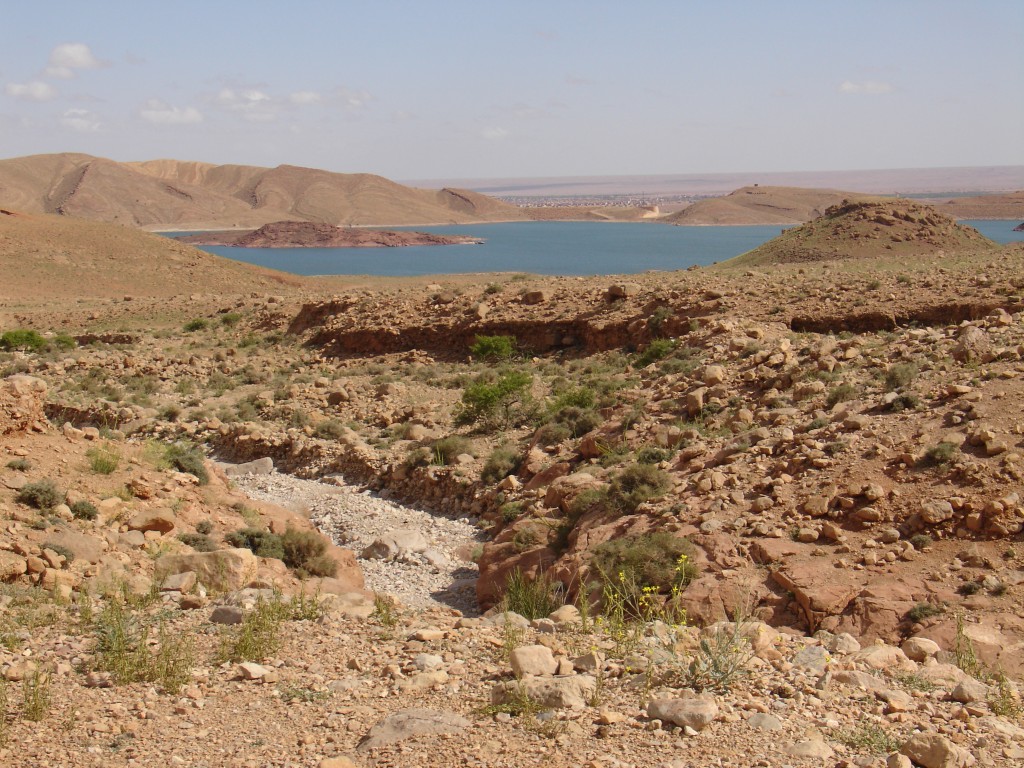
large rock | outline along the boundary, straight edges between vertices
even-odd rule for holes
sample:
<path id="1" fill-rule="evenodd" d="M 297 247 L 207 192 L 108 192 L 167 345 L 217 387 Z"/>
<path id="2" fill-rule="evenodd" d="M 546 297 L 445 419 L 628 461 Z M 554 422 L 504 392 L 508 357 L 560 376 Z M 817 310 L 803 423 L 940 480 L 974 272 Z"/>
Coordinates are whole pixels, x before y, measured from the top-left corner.
<path id="1" fill-rule="evenodd" d="M 524 696 L 546 708 L 582 709 L 586 707 L 596 691 L 596 679 L 589 675 L 570 675 L 555 677 L 526 677 L 521 680 L 512 680 L 499 683 L 492 689 L 491 696 L 492 703 L 496 705 L 510 704 L 522 700 Z"/>
<path id="2" fill-rule="evenodd" d="M 173 512 L 167 509 L 141 511 L 130 519 L 127 524 L 130 530 L 139 531 L 156 531 L 162 533 L 168 533 L 175 528 L 176 518 Z"/>
<path id="3" fill-rule="evenodd" d="M 157 560 L 155 567 L 155 579 L 159 581 L 170 575 L 194 570 L 201 583 L 209 589 L 220 591 L 232 591 L 240 589 L 247 585 L 257 574 L 258 560 L 251 550 L 240 548 L 201 553 L 166 555 Z"/>
<path id="4" fill-rule="evenodd" d="M 527 675 L 552 675 L 558 670 L 558 664 L 549 648 L 541 645 L 532 645 L 515 648 L 510 655 L 510 664 L 513 672 L 518 678 Z"/>
<path id="5" fill-rule="evenodd" d="M 28 568 L 26 559 L 12 552 L 0 550 L 0 582 L 8 582 L 16 579 L 27 572 Z"/>
<path id="6" fill-rule="evenodd" d="M 99 562 L 106 550 L 105 541 L 68 528 L 63 528 L 46 536 L 46 544 L 56 544 L 72 552 L 76 561 L 88 562 L 94 564 Z"/>
<path id="7" fill-rule="evenodd" d="M 224 474 L 228 477 L 236 477 L 243 476 L 247 474 L 260 475 L 265 475 L 269 474 L 273 471 L 274 467 L 273 459 L 269 457 L 264 457 L 255 460 L 239 464 L 224 466 Z"/>
<path id="8" fill-rule="evenodd" d="M 692 694 L 681 698 L 663 699 L 652 700 L 648 705 L 647 712 L 649 717 L 672 723 L 681 727 L 689 727 L 697 731 L 701 731 L 713 722 L 718 714 L 718 707 L 714 697 L 706 694 Z"/>
<path id="9" fill-rule="evenodd" d="M 458 714 L 442 711 L 414 708 L 398 711 L 373 726 L 359 743 L 357 749 L 362 752 L 397 743 L 420 735 L 449 734 L 456 734 L 471 726 L 471 722 Z"/>
<path id="10" fill-rule="evenodd" d="M 411 554 L 423 552 L 429 547 L 429 543 L 421 532 L 413 529 L 396 529 L 380 537 L 364 549 L 361 554 L 364 559 L 394 560 Z"/>
<path id="11" fill-rule="evenodd" d="M 975 764 L 975 758 L 968 752 L 939 734 L 931 733 L 920 733 L 913 736 L 902 746 L 900 753 L 910 758 L 913 763 L 924 768 L 964 768 Z"/>
<path id="12" fill-rule="evenodd" d="M 7 378 L 0 382 L 0 436 L 28 430 L 45 428 L 46 420 L 44 409 L 44 401 L 47 389 L 46 383 L 42 380 L 31 376 L 15 375 Z"/>

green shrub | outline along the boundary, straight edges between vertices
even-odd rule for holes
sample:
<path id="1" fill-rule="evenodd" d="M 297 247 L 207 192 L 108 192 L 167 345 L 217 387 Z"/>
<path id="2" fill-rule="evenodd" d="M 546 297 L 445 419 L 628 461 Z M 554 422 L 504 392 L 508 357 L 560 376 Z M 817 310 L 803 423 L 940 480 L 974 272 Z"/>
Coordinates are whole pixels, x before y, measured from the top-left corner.
<path id="1" fill-rule="evenodd" d="M 545 618 L 564 604 L 556 595 L 556 587 L 561 586 L 542 574 L 533 579 L 527 579 L 519 568 L 515 568 L 508 574 L 501 606 L 503 611 L 516 613 L 530 620 Z"/>
<path id="2" fill-rule="evenodd" d="M 571 437 L 577 438 L 590 432 L 601 424 L 603 420 L 599 413 L 593 409 L 574 406 L 567 406 L 558 411 L 553 418 L 555 422 L 566 426 Z"/>
<path id="3" fill-rule="evenodd" d="M 885 383 L 888 390 L 895 390 L 903 388 L 909 385 L 918 374 L 919 370 L 916 363 L 898 363 L 891 366 L 886 372 Z"/>
<path id="4" fill-rule="evenodd" d="M 202 318 L 197 318 L 189 321 L 184 325 L 183 330 L 188 333 L 190 333 L 205 330 L 208 326 L 208 321 Z"/>
<path id="5" fill-rule="evenodd" d="M 326 554 L 328 543 L 317 531 L 288 528 L 280 538 L 283 551 L 282 561 L 302 579 L 309 576 L 320 577 L 333 577 L 337 572 L 337 562 Z"/>
<path id="6" fill-rule="evenodd" d="M 328 419 L 318 423 L 315 428 L 315 435 L 321 439 L 338 440 L 345 434 L 345 425 L 335 419 Z"/>
<path id="7" fill-rule="evenodd" d="M 436 440 L 431 444 L 432 458 L 432 463 L 439 465 L 446 466 L 454 464 L 459 455 L 472 453 L 472 444 L 467 438 L 457 435 L 450 435 Z"/>
<path id="8" fill-rule="evenodd" d="M 180 444 L 166 445 L 165 452 L 165 461 L 172 467 L 182 472 L 194 475 L 202 486 L 209 482 L 209 476 L 204 463 L 204 457 L 200 449 L 195 446 Z"/>
<path id="9" fill-rule="evenodd" d="M 941 442 L 926 451 L 924 458 L 924 463 L 932 465 L 944 465 L 950 463 L 959 452 L 959 447 L 956 443 L 950 442 Z"/>
<path id="10" fill-rule="evenodd" d="M 267 530 L 251 527 L 247 527 L 224 535 L 225 541 L 233 547 L 248 549 L 260 557 L 274 558 L 283 560 L 285 553 L 282 541 L 282 537 Z"/>
<path id="11" fill-rule="evenodd" d="M 18 502 L 42 510 L 49 510 L 65 501 L 65 493 L 59 490 L 51 479 L 45 479 L 32 483 L 26 484 L 18 493 L 16 498 Z"/>
<path id="12" fill-rule="evenodd" d="M 856 390 L 852 384 L 844 382 L 830 390 L 827 397 L 827 403 L 830 408 L 833 407 L 839 403 L 851 400 L 856 397 Z"/>
<path id="13" fill-rule="evenodd" d="M 75 519 L 90 520 L 95 520 L 98 516 L 98 511 L 97 507 L 87 500 L 79 500 L 69 506 Z"/>
<path id="14" fill-rule="evenodd" d="M 220 316 L 220 322 L 227 327 L 232 327 L 238 323 L 241 319 L 242 315 L 237 312 L 228 312 Z"/>
<path id="15" fill-rule="evenodd" d="M 116 449 L 109 445 L 91 447 L 86 454 L 89 461 L 90 470 L 99 474 L 108 475 L 114 472 L 118 468 L 121 457 L 120 453 Z"/>
<path id="16" fill-rule="evenodd" d="M 496 483 L 513 474 L 521 462 L 522 458 L 521 452 L 515 447 L 507 444 L 503 444 L 495 448 L 488 458 L 481 473 L 481 480 L 486 483 Z"/>
<path id="17" fill-rule="evenodd" d="M 276 653 L 281 647 L 280 627 L 289 616 L 290 610 L 277 595 L 270 600 L 265 600 L 261 597 L 253 611 L 244 617 L 243 622 L 235 629 L 227 629 L 222 636 L 216 660 L 220 663 L 227 662 L 259 662 Z"/>
<path id="18" fill-rule="evenodd" d="M 699 573 L 693 559 L 695 550 L 691 542 L 684 538 L 676 537 L 666 532 L 654 532 L 635 536 L 629 536 L 609 540 L 597 546 L 593 551 L 592 564 L 604 578 L 618 579 L 621 572 L 625 581 L 632 581 L 644 587 L 654 587 L 658 593 L 665 594 L 686 587 Z"/>
<path id="19" fill-rule="evenodd" d="M 214 551 L 218 548 L 215 542 L 207 535 L 197 532 L 184 532 L 177 535 L 177 539 L 186 545 L 199 552 L 207 552 Z"/>
<path id="20" fill-rule="evenodd" d="M 540 426 L 534 435 L 534 439 L 538 445 L 545 447 L 558 444 L 568 439 L 572 436 L 572 430 L 565 424 L 555 422 L 551 422 Z"/>
<path id="21" fill-rule="evenodd" d="M 676 340 L 657 338 L 652 340 L 644 350 L 636 357 L 636 367 L 643 368 L 655 362 L 664 358 L 672 352 L 676 347 L 678 343 Z"/>
<path id="22" fill-rule="evenodd" d="M 941 614 L 945 611 L 941 606 L 927 602 L 920 602 L 908 611 L 907 618 L 914 623 L 920 622 L 929 617 Z"/>
<path id="23" fill-rule="evenodd" d="M 50 346 L 58 350 L 65 351 L 73 349 L 77 346 L 77 342 L 74 337 L 64 333 L 58 333 L 50 341 Z"/>
<path id="24" fill-rule="evenodd" d="M 579 387 L 564 391 L 558 394 L 550 409 L 554 413 L 570 407 L 581 409 L 592 409 L 595 405 L 596 399 L 595 392 L 590 387 Z"/>
<path id="25" fill-rule="evenodd" d="M 213 531 L 214 527 L 213 522 L 207 519 L 199 522 L 196 526 L 196 532 L 205 535 L 209 535 Z"/>
<path id="26" fill-rule="evenodd" d="M 512 424 L 516 406 L 522 404 L 528 395 L 528 390 L 533 378 L 526 372 L 514 370 L 500 375 L 496 381 L 491 382 L 479 379 L 465 388 L 461 401 L 461 408 L 456 417 L 457 422 L 470 424 L 480 422 L 490 422 L 495 421 L 504 426 Z"/>
<path id="27" fill-rule="evenodd" d="M 660 337 L 662 332 L 665 321 L 669 319 L 673 314 L 672 310 L 667 306 L 662 305 L 655 308 L 652 312 L 647 321 L 647 325 L 653 337 Z"/>
<path id="28" fill-rule="evenodd" d="M 617 506 L 624 511 L 629 512 L 635 511 L 640 504 L 664 494 L 670 486 L 670 478 L 665 472 L 650 464 L 639 464 L 635 463 L 628 466 L 620 473 L 612 479 L 609 491 L 609 498 Z"/>
<path id="29" fill-rule="evenodd" d="M 31 461 L 25 458 L 18 458 L 10 461 L 6 464 L 7 468 L 18 471 L 26 472 L 30 470 L 33 466 Z"/>
<path id="30" fill-rule="evenodd" d="M 640 464 L 658 464 L 671 458 L 674 452 L 669 449 L 652 446 L 643 446 L 637 453 L 637 462 Z"/>
<path id="31" fill-rule="evenodd" d="M 476 337 L 474 344 L 470 348 L 471 354 L 476 358 L 489 361 L 498 361 L 509 360 L 516 355 L 517 340 L 511 336 L 500 335 L 490 336 L 482 335 Z"/>
<path id="32" fill-rule="evenodd" d="M 37 332 L 33 330 L 17 329 L 0 334 L 0 349 L 5 350 L 39 351 L 47 345 L 46 339 Z"/>

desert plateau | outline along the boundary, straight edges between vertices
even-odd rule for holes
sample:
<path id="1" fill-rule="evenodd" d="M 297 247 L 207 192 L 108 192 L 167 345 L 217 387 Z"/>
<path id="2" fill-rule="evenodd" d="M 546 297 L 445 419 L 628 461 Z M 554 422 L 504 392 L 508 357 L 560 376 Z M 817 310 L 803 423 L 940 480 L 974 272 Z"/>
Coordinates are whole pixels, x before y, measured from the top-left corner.
<path id="1" fill-rule="evenodd" d="M 906 200 L 864 196 L 842 200 L 749 254 L 708 269 L 596 278 L 467 275 L 440 279 L 303 278 L 232 262 L 137 228 L 33 210 L 0 215 L 2 410 L 0 660 L 5 680 L 5 765 L 208 764 L 212 754 L 225 765 L 633 765 L 638 764 L 749 765 L 747 755 L 782 756 L 785 765 L 1009 765 L 1020 760 L 1024 485 L 1024 246 L 994 244 L 932 207 Z M 817 192 L 786 191 L 787 200 L 817 199 Z"/>
<path id="2" fill-rule="evenodd" d="M 1012 0 L 830 3 L 459 3 L 73 3 L 11 4 L 0 30 L 0 768 L 1010 768 L 1024 766 L 1024 106 L 1024 6 Z"/>

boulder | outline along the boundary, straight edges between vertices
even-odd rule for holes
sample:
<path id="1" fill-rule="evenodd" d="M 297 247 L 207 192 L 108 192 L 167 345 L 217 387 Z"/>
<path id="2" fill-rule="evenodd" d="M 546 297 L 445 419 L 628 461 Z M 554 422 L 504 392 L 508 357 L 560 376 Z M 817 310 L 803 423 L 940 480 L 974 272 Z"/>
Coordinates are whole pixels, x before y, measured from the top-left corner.
<path id="1" fill-rule="evenodd" d="M 713 722 L 719 711 L 714 697 L 706 694 L 692 694 L 681 698 L 654 699 L 648 704 L 647 713 L 649 717 L 672 723 L 681 727 L 688 727 L 700 732 Z"/>
<path id="2" fill-rule="evenodd" d="M 359 743 L 357 750 L 361 752 L 401 742 L 416 736 L 440 734 L 457 734 L 473 724 L 465 718 L 452 712 L 415 708 L 398 711 L 379 722 L 371 728 Z"/>
<path id="3" fill-rule="evenodd" d="M 914 764 L 923 768 L 964 768 L 975 764 L 975 759 L 970 753 L 939 734 L 933 733 L 918 733 L 911 737 L 900 749 L 900 753 L 909 758 Z"/>
<path id="4" fill-rule="evenodd" d="M 423 552 L 429 547 L 429 543 L 420 531 L 412 529 L 396 529 L 380 537 L 363 550 L 361 556 L 366 559 L 393 560 L 411 554 Z"/>
<path id="5" fill-rule="evenodd" d="M 558 670 L 558 664 L 549 648 L 541 645 L 519 646 L 510 653 L 510 662 L 513 673 L 518 677 L 526 675 L 552 675 Z"/>
<path id="6" fill-rule="evenodd" d="M 142 531 L 156 531 L 160 533 L 168 533 L 175 528 L 176 518 L 173 512 L 167 509 L 145 510 L 132 517 L 127 523 L 129 530 Z"/>
<path id="7" fill-rule="evenodd" d="M 526 677 L 521 680 L 505 681 L 497 684 L 491 691 L 491 700 L 493 704 L 500 705 L 520 701 L 524 694 L 544 708 L 584 709 L 596 690 L 596 679 L 589 675 L 570 675 L 555 677 Z"/>
<path id="8" fill-rule="evenodd" d="M 155 566 L 155 577 L 159 582 L 168 576 L 193 570 L 202 584 L 209 589 L 220 591 L 233 591 L 243 588 L 255 577 L 258 567 L 258 559 L 249 549 L 235 548 L 202 553 L 165 555 L 157 560 Z"/>

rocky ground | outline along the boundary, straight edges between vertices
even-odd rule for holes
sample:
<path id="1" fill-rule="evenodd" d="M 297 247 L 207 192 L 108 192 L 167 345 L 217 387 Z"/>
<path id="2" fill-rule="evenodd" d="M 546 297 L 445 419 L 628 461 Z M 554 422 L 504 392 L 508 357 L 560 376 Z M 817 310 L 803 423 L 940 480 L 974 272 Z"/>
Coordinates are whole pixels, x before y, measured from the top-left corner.
<path id="1" fill-rule="evenodd" d="M 1024 506 L 1024 249 L 969 249 L 952 241 L 896 263 L 883 257 L 601 278 L 459 277 L 441 281 L 305 282 L 289 291 L 115 299 L 93 296 L 62 308 L 28 295 L 0 305 L 1 329 L 36 330 L 0 339 L 0 669 L 5 680 L 0 755 L 4 765 L 436 765 L 901 766 L 1013 765 L 1024 759 L 1019 681 L 1024 644 Z M 853 229 L 859 243 L 885 223 L 865 221 Z"/>

